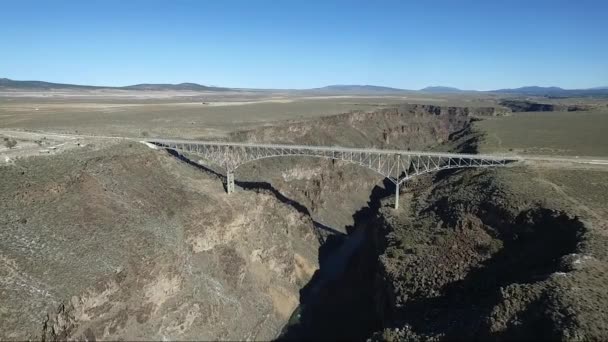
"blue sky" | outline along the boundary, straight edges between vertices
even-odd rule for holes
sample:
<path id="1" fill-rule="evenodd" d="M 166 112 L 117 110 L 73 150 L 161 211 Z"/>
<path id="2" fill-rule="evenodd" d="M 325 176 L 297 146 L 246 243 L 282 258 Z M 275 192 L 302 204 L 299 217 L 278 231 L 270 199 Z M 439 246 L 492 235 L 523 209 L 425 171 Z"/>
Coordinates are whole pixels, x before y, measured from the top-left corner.
<path id="1" fill-rule="evenodd" d="M 570 88 L 608 86 L 608 0 L 586 1 L 524 1 L 514 0 L 492 1 L 311 1 L 228 1 L 33 1 L 1 0 L 0 5 L 0 76 L 14 79 L 102 85 L 127 85 L 137 83 L 173 83 L 186 82 L 235 87 L 284 88 L 305 88 L 336 84 L 371 84 L 416 89 L 431 85 L 441 85 L 483 90 L 530 85 L 552 85 Z"/>

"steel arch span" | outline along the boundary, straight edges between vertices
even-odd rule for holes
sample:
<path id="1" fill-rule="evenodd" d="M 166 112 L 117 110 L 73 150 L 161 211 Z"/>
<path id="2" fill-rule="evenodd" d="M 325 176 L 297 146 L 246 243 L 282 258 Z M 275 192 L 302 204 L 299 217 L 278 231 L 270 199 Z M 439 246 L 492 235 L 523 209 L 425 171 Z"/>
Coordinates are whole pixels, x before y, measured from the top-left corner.
<path id="1" fill-rule="evenodd" d="M 282 145 L 218 142 L 154 139 L 146 142 L 165 148 L 184 153 L 194 154 L 204 160 L 226 169 L 226 186 L 228 194 L 234 192 L 234 173 L 235 169 L 246 163 L 262 159 L 286 156 L 299 156 L 316 157 L 337 160 L 365 167 L 374 171 L 387 178 L 396 185 L 396 192 L 395 209 L 399 204 L 399 187 L 405 181 L 419 175 L 431 172 L 449 169 L 472 167 L 486 167 L 503 166 L 522 159 L 514 157 L 491 155 L 406 151 L 394 150 L 347 148 L 340 147 L 293 145 Z"/>

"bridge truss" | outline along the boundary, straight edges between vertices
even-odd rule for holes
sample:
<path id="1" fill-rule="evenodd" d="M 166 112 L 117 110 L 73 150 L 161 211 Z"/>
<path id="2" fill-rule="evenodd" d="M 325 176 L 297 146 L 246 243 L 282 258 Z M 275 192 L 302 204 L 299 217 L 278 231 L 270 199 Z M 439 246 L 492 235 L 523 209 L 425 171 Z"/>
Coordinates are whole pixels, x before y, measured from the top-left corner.
<path id="1" fill-rule="evenodd" d="M 161 147 L 198 156 L 205 161 L 226 169 L 226 188 L 228 193 L 234 192 L 234 171 L 240 166 L 246 163 L 262 159 L 284 156 L 298 156 L 317 157 L 341 161 L 362 166 L 370 169 L 389 179 L 396 187 L 395 209 L 399 207 L 399 188 L 402 183 L 416 176 L 431 172 L 455 168 L 503 166 L 520 159 L 513 157 L 490 155 L 443 153 L 439 152 L 423 152 L 375 149 L 363 149 L 336 147 L 296 145 L 281 145 L 195 141 L 158 139 L 147 142 Z"/>

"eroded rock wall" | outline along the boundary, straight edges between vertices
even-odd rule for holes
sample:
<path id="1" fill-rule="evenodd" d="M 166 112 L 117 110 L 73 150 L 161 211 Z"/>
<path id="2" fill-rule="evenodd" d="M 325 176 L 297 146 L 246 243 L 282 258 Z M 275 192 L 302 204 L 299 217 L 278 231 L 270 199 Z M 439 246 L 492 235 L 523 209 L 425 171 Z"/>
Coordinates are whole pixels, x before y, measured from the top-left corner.
<path id="1" fill-rule="evenodd" d="M 590 319 L 602 316 L 607 301 L 600 282 L 608 280 L 604 266 L 607 254 L 595 245 L 607 239 L 565 210 L 559 196 L 544 197 L 553 191 L 534 182 L 526 170 L 462 170 L 436 177 L 432 185 L 424 184 L 411 188 L 413 192 L 404 196 L 410 207 L 397 213 L 387 207 L 381 208 L 377 220 L 369 226 L 378 250 L 378 261 L 376 289 L 378 313 L 382 318 L 384 329 L 374 335 L 374 339 L 388 340 L 405 339 L 418 340 L 485 339 L 502 340 L 525 339 L 603 339 L 608 336 L 607 319 Z M 528 188 L 529 192 L 517 191 L 517 187 Z"/>
<path id="2" fill-rule="evenodd" d="M 243 192 L 229 197 L 217 179 L 179 161 L 161 150 L 152 150 L 140 144 L 124 144 L 108 149 L 68 153 L 48 158 L 33 158 L 20 161 L 14 166 L 1 166 L 0 253 L 0 303 L 0 339 L 73 339 L 218 340 L 273 339 L 299 303 L 299 288 L 304 286 L 318 267 L 317 256 L 318 242 L 311 219 L 268 193 Z"/>
<path id="3" fill-rule="evenodd" d="M 444 107 L 428 105 L 407 105 L 383 109 L 374 112 L 353 112 L 312 121 L 287 123 L 255 130 L 236 133 L 233 139 L 252 142 L 321 145 L 351 147 L 369 147 L 408 150 L 446 149 L 451 136 L 465 129 L 471 120 L 470 113 L 475 110 L 467 107 Z M 315 158 L 295 157 L 293 158 L 272 158 L 246 164 L 237 169 L 236 174 L 238 180 L 268 182 L 287 196 L 307 207 L 314 218 L 324 224 L 343 231 L 345 227 L 354 224 L 353 213 L 368 204 L 369 196 L 375 186 L 383 186 L 383 176 L 365 168 L 341 162 Z"/>

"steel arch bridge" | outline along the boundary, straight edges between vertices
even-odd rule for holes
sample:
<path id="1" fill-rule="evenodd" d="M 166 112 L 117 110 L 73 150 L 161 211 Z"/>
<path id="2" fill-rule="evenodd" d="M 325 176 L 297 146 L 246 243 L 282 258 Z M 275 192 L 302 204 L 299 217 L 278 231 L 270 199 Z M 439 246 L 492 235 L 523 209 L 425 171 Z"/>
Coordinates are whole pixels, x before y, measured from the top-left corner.
<path id="1" fill-rule="evenodd" d="M 416 176 L 435 171 L 458 168 L 503 166 L 522 159 L 515 157 L 491 155 L 409 151 L 374 149 L 349 148 L 322 146 L 288 145 L 219 142 L 155 139 L 147 142 L 164 148 L 195 155 L 206 161 L 226 169 L 226 188 L 228 193 L 234 192 L 234 171 L 240 166 L 246 163 L 262 159 L 284 156 L 298 156 L 317 157 L 341 161 L 358 165 L 368 168 L 389 179 L 396 187 L 395 209 L 399 207 L 399 188 L 402 183 Z"/>

